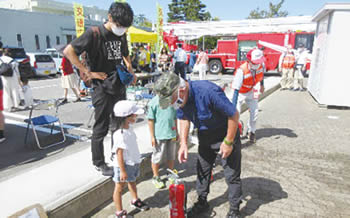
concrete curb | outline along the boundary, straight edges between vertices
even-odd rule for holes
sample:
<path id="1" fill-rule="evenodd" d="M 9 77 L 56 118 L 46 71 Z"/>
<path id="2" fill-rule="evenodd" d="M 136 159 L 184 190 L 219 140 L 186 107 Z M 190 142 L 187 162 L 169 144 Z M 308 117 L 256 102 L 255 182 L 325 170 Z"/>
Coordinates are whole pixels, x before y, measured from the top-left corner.
<path id="1" fill-rule="evenodd" d="M 98 182 L 89 189 L 82 192 L 78 194 L 74 197 L 59 205 L 55 208 L 50 209 L 46 208 L 46 212 L 49 218 L 75 217 L 83 217 L 93 213 L 97 208 L 100 208 L 107 204 L 111 202 L 115 184 L 111 177 L 104 180 Z M 151 162 L 151 158 L 149 154 L 148 157 L 144 158 L 141 163 L 140 168 L 140 177 L 138 178 L 138 182 L 141 181 L 152 173 Z M 193 147 L 195 144 L 190 143 L 189 148 Z M 127 192 L 127 186 L 125 186 L 123 192 Z"/>
<path id="2" fill-rule="evenodd" d="M 92 188 L 81 193 L 71 199 L 69 199 L 64 203 L 52 209 L 47 209 L 47 213 L 50 218 L 75 217 L 83 217 L 93 213 L 93 211 L 96 211 L 96 208 L 100 208 L 107 204 L 111 202 L 113 190 L 114 190 L 114 183 L 111 178 L 107 178 L 101 182 L 97 182 Z M 151 157 L 146 157 L 141 164 L 140 170 L 141 174 L 139 178 L 141 180 L 151 174 L 152 171 L 151 166 Z M 265 98 L 280 88 L 280 84 L 278 84 L 267 90 L 259 97 L 259 102 Z M 242 113 L 248 109 L 245 103 L 242 107 Z M 191 144 L 190 147 L 194 146 L 194 144 Z"/>

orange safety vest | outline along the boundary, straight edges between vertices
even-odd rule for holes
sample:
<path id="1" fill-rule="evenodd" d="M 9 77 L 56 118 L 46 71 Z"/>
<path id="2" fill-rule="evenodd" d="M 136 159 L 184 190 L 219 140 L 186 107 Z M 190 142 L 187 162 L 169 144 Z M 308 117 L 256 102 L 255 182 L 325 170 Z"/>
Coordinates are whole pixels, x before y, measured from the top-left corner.
<path id="1" fill-rule="evenodd" d="M 256 72 L 255 77 L 253 77 L 253 75 L 249 69 L 248 67 L 248 63 L 246 62 L 240 66 L 240 68 L 243 72 L 243 81 L 242 86 L 239 91 L 239 93 L 246 93 L 252 90 L 255 85 L 259 82 L 263 80 L 264 74 L 264 69 L 262 65 L 260 66 Z"/>
<path id="2" fill-rule="evenodd" d="M 283 59 L 282 64 L 282 68 L 289 69 L 294 68 L 295 63 L 295 59 L 296 60 L 294 55 L 290 54 L 286 54 L 284 58 Z"/>

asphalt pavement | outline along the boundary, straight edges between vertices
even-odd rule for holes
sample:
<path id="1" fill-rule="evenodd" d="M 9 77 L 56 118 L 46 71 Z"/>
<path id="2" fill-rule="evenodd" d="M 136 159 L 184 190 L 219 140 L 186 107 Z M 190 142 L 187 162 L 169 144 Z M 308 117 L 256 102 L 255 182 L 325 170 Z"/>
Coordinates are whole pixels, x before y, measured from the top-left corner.
<path id="1" fill-rule="evenodd" d="M 92 111 L 89 105 L 91 105 L 91 97 L 84 98 L 82 102 L 72 103 L 75 97 L 69 89 L 68 103 L 59 107 L 59 116 L 64 125 L 64 129 L 67 139 L 65 143 L 45 150 L 41 150 L 35 149 L 35 143 L 31 129 L 29 132 L 30 136 L 26 145 L 24 141 L 26 126 L 24 119 L 28 118 L 29 110 L 22 109 L 16 112 L 4 112 L 6 121 L 5 128 L 6 141 L 0 145 L 0 191 L 1 195 L 0 200 L 0 217 L 4 217 L 33 204 L 38 203 L 44 206 L 46 211 L 51 211 L 86 192 L 94 188 L 100 184 L 110 183 L 109 179 L 100 175 L 94 168 L 91 163 L 90 138 L 92 132 L 87 123 Z M 63 97 L 63 91 L 60 77 L 53 78 L 49 77 L 30 80 L 29 84 L 32 88 L 34 99 L 39 100 L 59 99 Z M 135 126 L 135 130 L 138 136 L 141 153 L 146 154 L 152 150 L 149 137 L 148 128 L 145 132 L 146 120 L 142 115 Z M 227 83 L 232 80 L 232 75 L 209 75 L 208 79 L 220 85 Z M 48 133 L 50 128 L 43 128 L 38 130 L 40 138 L 45 142 L 52 138 Z M 105 154 L 107 161 L 110 154 L 110 136 L 105 138 Z M 277 77 L 269 77 L 267 84 L 275 84 L 280 79 Z M 55 128 L 53 139 L 59 138 L 56 134 L 58 129 Z M 109 192 L 104 189 L 106 193 L 107 199 L 110 199 Z M 40 115 L 43 111 L 34 111 Z M 82 204 L 79 200 L 76 204 Z M 89 202 L 89 205 L 95 206 Z"/>

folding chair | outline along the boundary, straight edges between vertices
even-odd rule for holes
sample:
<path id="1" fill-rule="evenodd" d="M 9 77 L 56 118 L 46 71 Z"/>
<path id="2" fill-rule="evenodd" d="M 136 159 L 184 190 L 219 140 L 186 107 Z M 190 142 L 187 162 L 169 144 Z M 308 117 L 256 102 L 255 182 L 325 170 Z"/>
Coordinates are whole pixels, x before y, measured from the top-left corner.
<path id="1" fill-rule="evenodd" d="M 33 105 L 30 109 L 29 118 L 24 120 L 27 124 L 27 126 L 25 138 L 25 144 L 27 143 L 27 139 L 30 126 L 33 130 L 33 131 L 37 146 L 40 149 L 46 149 L 51 147 L 62 143 L 65 142 L 66 138 L 63 128 L 62 124 L 58 116 L 58 111 L 59 105 L 60 103 L 58 99 L 54 99 L 56 100 L 50 100 L 38 102 L 38 103 Z M 44 146 L 41 146 L 39 138 L 37 132 L 37 128 L 41 126 L 51 126 L 51 130 L 50 135 L 52 135 L 54 127 L 56 122 L 58 122 L 60 127 L 60 131 L 63 139 L 61 141 L 55 142 L 52 143 Z M 38 110 L 42 111 L 43 110 L 47 111 L 51 110 L 55 110 L 54 115 L 44 114 L 39 116 L 33 117 L 33 112 L 34 110 Z"/>

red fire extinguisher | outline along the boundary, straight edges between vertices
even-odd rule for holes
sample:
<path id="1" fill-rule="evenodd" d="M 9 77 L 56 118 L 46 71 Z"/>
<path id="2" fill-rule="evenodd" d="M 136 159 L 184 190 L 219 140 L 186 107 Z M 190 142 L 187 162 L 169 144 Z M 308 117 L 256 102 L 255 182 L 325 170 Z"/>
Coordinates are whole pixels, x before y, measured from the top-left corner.
<path id="1" fill-rule="evenodd" d="M 185 186 L 184 184 L 176 173 L 169 169 L 166 170 L 171 173 L 170 177 L 174 180 L 174 183 L 169 186 L 169 202 L 170 214 L 170 218 L 185 218 L 186 216 L 186 200 Z"/>

